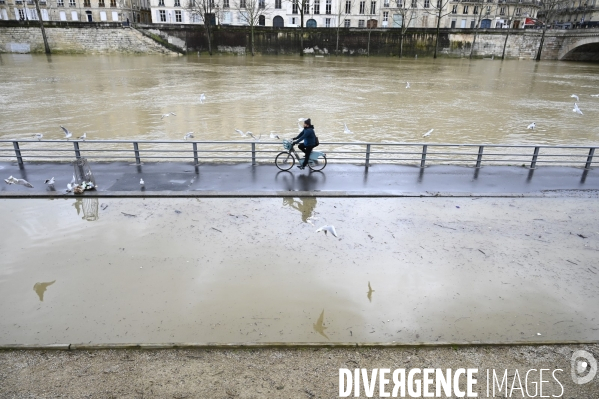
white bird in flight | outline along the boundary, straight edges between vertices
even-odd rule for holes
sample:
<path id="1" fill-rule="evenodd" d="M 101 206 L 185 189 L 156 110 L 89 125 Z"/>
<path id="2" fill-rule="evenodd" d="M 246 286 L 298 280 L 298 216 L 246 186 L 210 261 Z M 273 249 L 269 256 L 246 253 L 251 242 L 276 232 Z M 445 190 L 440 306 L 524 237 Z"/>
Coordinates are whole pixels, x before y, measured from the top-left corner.
<path id="1" fill-rule="evenodd" d="M 206 97 L 204 93 L 203 92 L 200 96 L 200 103 L 202 103 L 203 104 L 206 99 Z"/>
<path id="2" fill-rule="evenodd" d="M 22 185 L 26 187 L 33 188 L 33 186 L 27 181 L 23 179 L 19 179 L 15 178 L 12 176 L 11 175 L 8 179 L 4 179 L 5 182 L 10 185 L 13 184 Z"/>
<path id="3" fill-rule="evenodd" d="M 594 94 L 596 95 L 591 95 L 591 97 L 599 97 L 599 94 Z"/>
<path id="4" fill-rule="evenodd" d="M 407 82 L 406 87 L 406 89 L 410 88 L 410 84 L 411 83 Z"/>
<path id="5" fill-rule="evenodd" d="M 533 129 L 533 131 L 536 127 L 536 125 L 534 121 L 533 123 L 529 124 L 527 128 L 528 129 Z"/>
<path id="6" fill-rule="evenodd" d="M 86 133 L 85 133 L 77 139 L 82 140 L 84 140 L 85 142 L 86 137 Z"/>
<path id="7" fill-rule="evenodd" d="M 74 185 L 76 183 L 76 179 L 74 174 L 73 173 L 72 179 L 70 183 L 72 185 Z"/>
<path id="8" fill-rule="evenodd" d="M 328 231 L 329 232 L 334 236 L 337 237 L 337 234 L 334 226 L 330 225 L 325 225 L 316 230 L 316 232 L 319 232 L 324 231 L 324 232 L 326 236 Z"/>
<path id="9" fill-rule="evenodd" d="M 162 119 L 166 117 L 169 117 L 171 115 L 175 116 L 177 115 L 173 112 L 169 112 L 171 113 L 164 114 L 161 116 L 161 120 Z"/>
<path id="10" fill-rule="evenodd" d="M 185 134 L 184 139 L 185 140 L 189 139 L 190 138 L 194 138 L 193 132 L 189 132 Z"/>
<path id="11" fill-rule="evenodd" d="M 245 137 L 250 136 L 256 140 L 259 140 L 261 136 L 261 134 L 257 139 L 253 134 L 253 133 L 249 131 L 244 133 L 244 132 L 238 129 L 235 129 L 235 131 L 239 133 L 241 136 Z"/>
<path id="12" fill-rule="evenodd" d="M 47 179 L 43 182 L 46 184 L 50 186 L 53 186 L 55 184 L 55 180 L 53 176 L 51 179 Z"/>
<path id="13" fill-rule="evenodd" d="M 580 109 L 577 104 L 576 102 L 574 105 L 573 113 L 574 112 L 575 112 L 581 115 L 583 115 L 582 111 Z"/>
<path id="14" fill-rule="evenodd" d="M 34 135 L 34 139 L 35 137 L 38 141 L 42 139 L 43 138 L 43 134 L 39 133 L 38 133 Z"/>
<path id="15" fill-rule="evenodd" d="M 277 140 L 281 138 L 277 135 L 271 132 L 270 134 L 270 138 L 273 139 L 277 139 Z"/>
<path id="16" fill-rule="evenodd" d="M 64 131 L 65 135 L 65 137 L 67 140 L 72 137 L 72 133 L 66 128 L 61 125 L 60 128 Z"/>
<path id="17" fill-rule="evenodd" d="M 298 122 L 304 122 L 305 120 L 305 118 L 298 118 Z"/>
<path id="18" fill-rule="evenodd" d="M 579 97 L 575 94 L 573 94 L 572 93 L 571 98 L 575 98 L 577 102 L 578 100 L 579 102 Z"/>
<path id="19" fill-rule="evenodd" d="M 423 135 L 423 137 L 427 137 L 431 135 L 430 134 L 435 130 L 433 129 L 431 129 Z"/>
<path id="20" fill-rule="evenodd" d="M 347 126 L 345 122 L 344 123 L 344 133 L 347 134 L 351 134 L 353 133 Z"/>
<path id="21" fill-rule="evenodd" d="M 298 131 L 301 133 L 304 129 L 304 128 L 300 123 L 299 121 L 298 124 Z"/>

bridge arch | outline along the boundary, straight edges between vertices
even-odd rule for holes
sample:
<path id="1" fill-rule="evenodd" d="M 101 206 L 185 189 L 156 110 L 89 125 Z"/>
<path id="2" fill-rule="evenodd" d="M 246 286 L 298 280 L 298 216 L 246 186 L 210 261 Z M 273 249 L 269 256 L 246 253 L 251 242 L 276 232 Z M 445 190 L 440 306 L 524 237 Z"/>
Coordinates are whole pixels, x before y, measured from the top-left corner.
<path id="1" fill-rule="evenodd" d="M 592 61 L 599 62 L 599 34 L 585 37 L 574 37 L 568 38 L 564 41 L 558 54 L 558 60 Z"/>

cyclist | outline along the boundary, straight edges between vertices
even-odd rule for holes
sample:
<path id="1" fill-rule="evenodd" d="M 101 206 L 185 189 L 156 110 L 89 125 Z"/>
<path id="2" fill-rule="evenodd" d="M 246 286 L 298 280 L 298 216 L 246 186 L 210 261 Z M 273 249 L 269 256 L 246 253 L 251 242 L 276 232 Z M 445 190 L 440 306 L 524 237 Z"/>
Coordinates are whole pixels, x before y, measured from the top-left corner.
<path id="1" fill-rule="evenodd" d="M 296 144 L 303 140 L 303 143 L 299 144 L 298 148 L 305 154 L 304 160 L 302 165 L 297 165 L 298 168 L 303 170 L 308 164 L 309 159 L 312 152 L 313 148 L 317 146 L 317 141 L 313 125 L 311 125 L 311 121 L 309 118 L 304 120 L 304 128 L 300 134 L 297 137 L 293 138 L 293 144 Z"/>

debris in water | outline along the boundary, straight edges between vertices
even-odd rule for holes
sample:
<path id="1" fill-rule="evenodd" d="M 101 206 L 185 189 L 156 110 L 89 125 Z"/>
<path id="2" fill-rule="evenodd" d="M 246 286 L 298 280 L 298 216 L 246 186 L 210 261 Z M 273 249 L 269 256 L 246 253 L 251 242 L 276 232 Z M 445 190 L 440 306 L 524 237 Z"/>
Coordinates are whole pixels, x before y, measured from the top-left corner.
<path id="1" fill-rule="evenodd" d="M 137 215 L 125 213 L 126 212 L 120 212 L 124 215 L 130 217 L 136 217 Z"/>

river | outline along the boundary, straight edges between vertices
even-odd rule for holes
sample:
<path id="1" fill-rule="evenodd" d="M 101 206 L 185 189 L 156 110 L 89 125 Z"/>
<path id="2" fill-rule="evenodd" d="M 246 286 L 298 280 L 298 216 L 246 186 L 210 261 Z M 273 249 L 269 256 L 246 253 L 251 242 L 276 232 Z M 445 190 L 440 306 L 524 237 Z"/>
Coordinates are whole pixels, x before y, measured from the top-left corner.
<path id="1" fill-rule="evenodd" d="M 0 59 L 0 139 L 29 139 L 36 133 L 44 133 L 44 140 L 65 138 L 58 125 L 64 125 L 77 136 L 86 132 L 88 139 L 157 139 L 180 140 L 186 132 L 194 131 L 195 140 L 240 140 L 238 129 L 268 136 L 272 132 L 287 138 L 297 134 L 297 119 L 310 116 L 321 141 L 420 142 L 442 143 L 569 144 L 589 145 L 599 143 L 599 97 L 590 97 L 599 93 L 599 65 L 586 63 L 447 59 L 399 59 L 394 58 L 261 56 L 257 57 L 218 56 L 210 57 L 123 56 L 27 55 L 1 54 Z M 574 114 L 572 93 L 580 97 L 579 106 L 585 115 Z M 526 130 L 531 121 L 536 123 L 537 130 Z M 343 123 L 354 133 L 345 135 Z M 435 131 L 425 139 L 421 136 L 431 129 Z M 200 93 L 206 94 L 205 104 L 200 102 Z M 177 116 L 160 117 L 172 111 Z"/>

